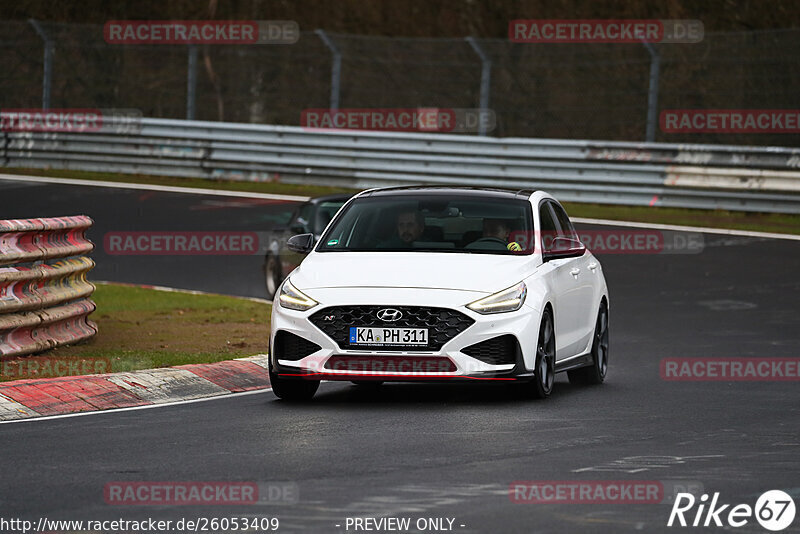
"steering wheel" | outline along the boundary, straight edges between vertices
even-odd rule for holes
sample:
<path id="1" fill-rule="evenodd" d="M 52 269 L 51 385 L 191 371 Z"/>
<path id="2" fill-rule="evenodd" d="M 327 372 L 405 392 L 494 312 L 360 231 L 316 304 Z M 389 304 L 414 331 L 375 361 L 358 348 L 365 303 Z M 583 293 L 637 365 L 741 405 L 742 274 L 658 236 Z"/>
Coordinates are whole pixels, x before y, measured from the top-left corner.
<path id="1" fill-rule="evenodd" d="M 488 242 L 499 243 L 503 245 L 504 247 L 508 244 L 507 243 L 506 241 L 500 238 L 494 237 L 482 237 L 472 243 L 475 244 L 483 242 Z"/>

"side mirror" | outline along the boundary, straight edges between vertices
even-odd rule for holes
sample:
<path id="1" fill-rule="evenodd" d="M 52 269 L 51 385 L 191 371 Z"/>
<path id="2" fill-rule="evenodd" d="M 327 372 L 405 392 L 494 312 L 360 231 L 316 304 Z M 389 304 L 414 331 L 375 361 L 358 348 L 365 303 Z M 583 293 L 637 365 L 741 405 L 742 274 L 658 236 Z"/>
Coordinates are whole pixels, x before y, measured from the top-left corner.
<path id="1" fill-rule="evenodd" d="M 289 238 L 286 245 L 289 250 L 301 254 L 308 254 L 313 248 L 315 239 L 313 234 L 309 233 L 295 235 Z"/>
<path id="2" fill-rule="evenodd" d="M 586 252 L 586 248 L 579 240 L 565 237 L 556 237 L 549 248 L 543 252 L 543 261 L 546 262 L 555 259 L 559 259 L 576 257 L 580 257 Z"/>

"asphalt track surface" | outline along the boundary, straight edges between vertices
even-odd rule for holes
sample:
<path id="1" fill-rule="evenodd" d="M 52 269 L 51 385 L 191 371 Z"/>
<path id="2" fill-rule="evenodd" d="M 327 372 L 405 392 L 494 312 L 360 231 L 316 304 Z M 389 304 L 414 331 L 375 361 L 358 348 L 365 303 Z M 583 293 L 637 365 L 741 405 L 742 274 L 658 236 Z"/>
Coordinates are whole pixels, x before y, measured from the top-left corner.
<path id="1" fill-rule="evenodd" d="M 96 244 L 92 256 L 97 264 L 91 274 L 91 279 L 166 286 L 244 296 L 264 297 L 263 251 L 253 254 L 231 254 L 228 245 L 224 244 L 212 254 L 194 255 L 129 254 L 121 247 L 112 250 L 108 236 L 129 232 L 212 232 L 233 233 L 240 236 L 256 234 L 258 245 L 264 245 L 264 234 L 270 229 L 287 221 L 295 204 L 282 200 L 275 200 L 174 193 L 130 189 L 63 185 L 0 180 L 0 218 L 7 219 L 43 216 L 89 215 L 96 221 L 86 236 Z"/>
<path id="2" fill-rule="evenodd" d="M 467 533 L 522 532 L 614 532 L 723 531 L 719 527 L 666 528 L 670 504 L 518 504 L 509 499 L 509 486 L 514 481 L 608 480 L 627 481 L 687 481 L 701 484 L 707 493 L 720 492 L 720 502 L 752 505 L 763 491 L 782 488 L 799 503 L 800 395 L 797 382 L 673 382 L 660 379 L 659 361 L 671 357 L 797 357 L 799 348 L 800 242 L 708 235 L 701 254 L 601 255 L 611 294 L 611 355 L 608 381 L 599 387 L 575 387 L 559 374 L 552 397 L 544 401 L 519 400 L 498 386 L 389 384 L 372 393 L 346 383 L 324 383 L 312 403 L 286 405 L 269 392 L 161 408 L 0 425 L 0 517 L 91 520 L 239 516 L 280 518 L 280 532 L 345 532 L 346 517 L 445 518 L 455 518 L 453 531 Z M 2 218 L 87 213 L 96 219 L 96 233 L 125 229 L 246 229 L 269 227 L 283 205 L 220 205 L 233 199 L 62 186 L 0 184 Z M 260 258 L 122 258 L 98 252 L 94 277 L 260 296 Z M 296 483 L 299 491 L 297 503 L 242 506 L 113 506 L 105 503 L 102 488 L 112 481 L 240 481 Z M 767 532 L 753 519 L 736 532 Z M 785 532 L 800 532 L 798 518 Z"/>

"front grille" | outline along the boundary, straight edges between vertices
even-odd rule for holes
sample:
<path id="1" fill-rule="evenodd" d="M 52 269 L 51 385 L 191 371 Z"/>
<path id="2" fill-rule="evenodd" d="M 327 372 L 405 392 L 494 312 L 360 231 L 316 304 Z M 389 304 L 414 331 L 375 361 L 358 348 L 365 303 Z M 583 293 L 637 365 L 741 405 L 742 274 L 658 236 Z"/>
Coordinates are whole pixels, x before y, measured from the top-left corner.
<path id="1" fill-rule="evenodd" d="M 276 333 L 274 343 L 274 352 L 276 359 L 294 361 L 299 360 L 321 349 L 320 346 L 310 341 L 291 333 L 282 330 Z"/>
<path id="2" fill-rule="evenodd" d="M 475 344 L 468 346 L 460 351 L 487 364 L 495 365 L 514 364 L 516 361 L 517 352 L 519 348 L 518 342 L 515 336 L 509 334 L 500 336 Z"/>
<path id="3" fill-rule="evenodd" d="M 475 322 L 472 318 L 452 309 L 429 307 L 407 306 L 384 306 L 364 305 L 362 306 L 338 306 L 326 308 L 317 312 L 310 317 L 311 322 L 338 344 L 341 349 L 359 350 L 420 351 L 436 351 Z M 428 328 L 428 345 L 417 345 L 411 346 L 357 345 L 349 343 L 349 327 Z M 398 321 L 389 322 L 377 319 L 377 312 L 385 309 L 392 309 L 402 311 L 402 316 Z"/>

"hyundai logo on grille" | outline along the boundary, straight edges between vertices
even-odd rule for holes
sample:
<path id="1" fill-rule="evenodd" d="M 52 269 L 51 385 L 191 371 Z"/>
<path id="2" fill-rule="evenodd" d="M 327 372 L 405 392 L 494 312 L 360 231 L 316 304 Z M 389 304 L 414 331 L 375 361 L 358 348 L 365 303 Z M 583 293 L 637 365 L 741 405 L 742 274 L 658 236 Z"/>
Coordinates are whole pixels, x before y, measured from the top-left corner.
<path id="1" fill-rule="evenodd" d="M 382 321 L 393 322 L 399 320 L 403 315 L 401 311 L 394 309 L 381 309 L 376 314 L 377 318 Z"/>

